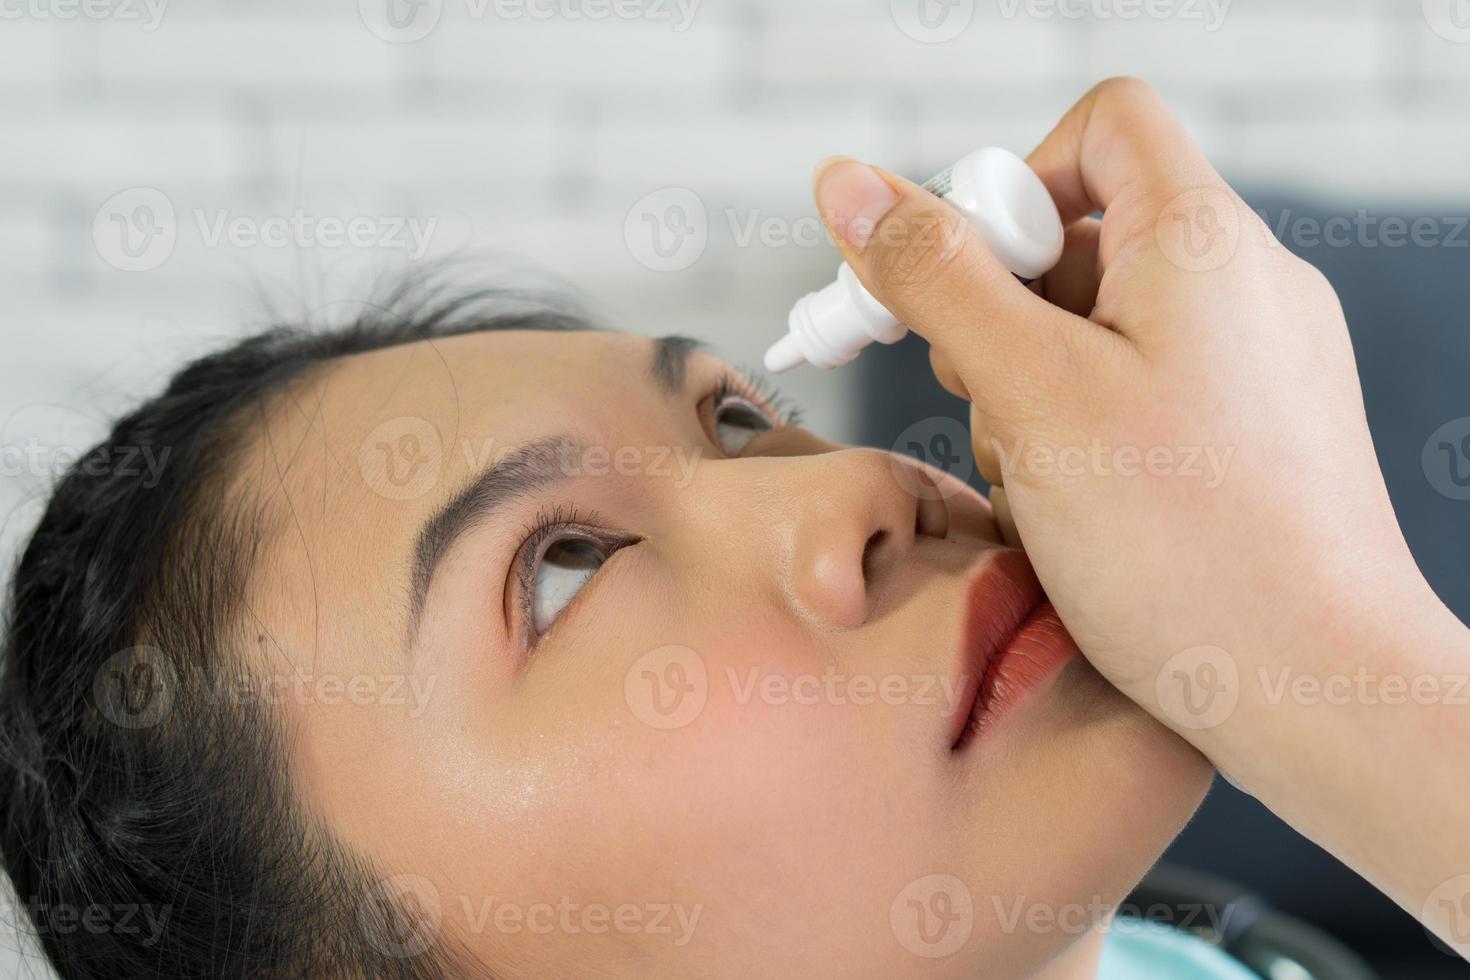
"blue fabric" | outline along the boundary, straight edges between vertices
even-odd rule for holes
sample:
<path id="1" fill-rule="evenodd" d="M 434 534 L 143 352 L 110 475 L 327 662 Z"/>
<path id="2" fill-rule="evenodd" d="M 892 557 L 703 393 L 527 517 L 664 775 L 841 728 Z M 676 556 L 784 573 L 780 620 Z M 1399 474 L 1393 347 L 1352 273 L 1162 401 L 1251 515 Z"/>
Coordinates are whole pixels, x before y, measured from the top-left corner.
<path id="1" fill-rule="evenodd" d="M 1259 980 L 1258 976 L 1226 953 L 1187 932 L 1154 922 L 1120 916 L 1115 920 L 1104 944 L 1098 980 Z"/>

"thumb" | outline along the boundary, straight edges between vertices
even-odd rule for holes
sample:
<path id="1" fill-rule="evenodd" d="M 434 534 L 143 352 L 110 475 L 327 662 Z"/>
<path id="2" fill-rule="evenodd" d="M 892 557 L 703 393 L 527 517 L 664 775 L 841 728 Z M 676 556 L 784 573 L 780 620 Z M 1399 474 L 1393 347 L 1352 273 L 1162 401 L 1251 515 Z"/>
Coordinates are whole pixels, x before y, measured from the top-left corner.
<path id="1" fill-rule="evenodd" d="M 1015 417 L 1015 405 L 997 404 L 1023 388 L 1032 408 L 1047 391 L 1064 392 L 1082 379 L 1075 376 L 1081 367 L 1097 360 L 1077 347 L 1105 343 L 1096 333 L 1119 339 L 1095 324 L 1060 309 L 1028 289 L 997 260 L 961 212 L 915 184 L 850 158 L 832 158 L 820 165 L 813 183 L 817 204 L 854 273 L 872 295 L 910 329 L 926 338 L 956 368 L 975 402 L 987 416 Z"/>

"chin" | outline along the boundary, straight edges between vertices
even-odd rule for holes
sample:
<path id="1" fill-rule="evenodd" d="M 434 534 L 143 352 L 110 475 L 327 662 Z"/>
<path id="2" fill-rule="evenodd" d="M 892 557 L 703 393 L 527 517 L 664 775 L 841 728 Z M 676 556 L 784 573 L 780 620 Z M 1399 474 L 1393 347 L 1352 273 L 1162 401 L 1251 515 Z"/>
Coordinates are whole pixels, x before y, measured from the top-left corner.
<path id="1" fill-rule="evenodd" d="M 1000 894 L 1028 895 L 1051 906 L 1093 902 L 1109 907 L 1121 902 L 1187 824 L 1208 791 L 1215 770 L 1199 752 L 1108 684 L 1081 656 L 1063 667 L 1044 701 L 1037 703 L 993 751 L 1000 768 L 981 783 L 1003 776 L 1010 799 L 1002 801 L 982 785 L 973 801 L 980 819 L 969 825 L 971 855 L 994 869 L 992 829 L 998 825 L 1018 834 L 1030 860 L 991 880 Z"/>
<path id="2" fill-rule="evenodd" d="M 1160 857 L 1193 816 L 1212 784 L 1215 769 L 1195 748 L 1109 684 L 1081 657 L 1059 675 L 1058 705 L 1068 716 L 1069 742 L 1076 747 L 1088 770 L 1085 785 L 1077 790 L 1079 809 L 1091 810 L 1097 824 L 1092 836 L 1111 850 L 1109 877 L 1125 885 L 1116 897 L 1120 900 Z M 1082 794 L 1100 803 L 1090 807 Z"/>
<path id="3" fill-rule="evenodd" d="M 1145 770 L 1140 776 L 1155 784 L 1161 795 L 1160 805 L 1183 811 L 1179 821 L 1181 826 L 1196 809 L 1210 786 L 1215 770 L 1206 758 L 1183 738 L 1158 721 L 1105 680 L 1084 658 L 1079 657 L 1067 665 L 1058 679 L 1058 701 L 1073 720 L 1072 725 L 1082 737 L 1097 737 L 1122 757 L 1123 764 Z"/>

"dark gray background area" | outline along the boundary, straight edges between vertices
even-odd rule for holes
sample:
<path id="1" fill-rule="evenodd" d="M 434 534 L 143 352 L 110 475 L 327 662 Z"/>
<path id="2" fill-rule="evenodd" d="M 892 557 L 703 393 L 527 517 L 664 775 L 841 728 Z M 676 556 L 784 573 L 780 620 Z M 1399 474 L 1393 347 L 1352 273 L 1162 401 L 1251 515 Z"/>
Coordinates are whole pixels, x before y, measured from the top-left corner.
<path id="1" fill-rule="evenodd" d="M 1280 192 L 1245 195 L 1287 246 L 1320 269 L 1337 289 L 1349 324 L 1376 451 L 1404 533 L 1428 581 L 1461 619 L 1470 622 L 1470 503 L 1438 492 L 1426 474 L 1423 457 L 1426 441 L 1443 423 L 1470 415 L 1470 229 L 1460 225 L 1470 206 L 1351 206 Z M 1288 827 L 1257 801 L 1218 779 L 1202 810 L 1165 856 L 1166 861 L 1224 876 L 1260 894 L 1276 907 L 1324 928 L 1368 959 L 1387 978 L 1470 978 L 1470 967 L 1434 946 L 1416 921 L 1338 861 Z M 924 342 L 912 335 L 891 350 L 865 356 L 854 367 L 864 373 L 863 443 L 888 448 L 910 424 L 939 415 L 966 420 L 966 406 L 933 383 Z M 1393 216 L 1409 222 L 1423 215 L 1434 219 L 1438 230 L 1434 246 L 1390 245 L 1382 222 Z M 1333 217 L 1340 232 L 1346 220 L 1356 225 L 1330 243 L 1311 231 Z M 1294 493 L 1289 472 L 1281 473 L 1281 493 Z M 1470 458 L 1457 460 L 1470 473 Z"/>

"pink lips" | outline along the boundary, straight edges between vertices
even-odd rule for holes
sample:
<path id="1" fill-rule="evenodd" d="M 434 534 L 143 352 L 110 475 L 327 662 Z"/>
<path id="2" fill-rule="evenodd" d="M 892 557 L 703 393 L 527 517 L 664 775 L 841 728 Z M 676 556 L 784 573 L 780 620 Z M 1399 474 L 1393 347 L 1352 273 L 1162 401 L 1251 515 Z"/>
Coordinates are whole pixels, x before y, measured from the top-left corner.
<path id="1" fill-rule="evenodd" d="M 968 590 L 966 618 L 954 675 L 960 698 L 951 725 L 951 746 L 958 750 L 976 734 L 985 731 L 1058 672 L 1079 650 L 1048 600 L 1024 552 L 1008 549 L 995 552 L 973 579 Z"/>

